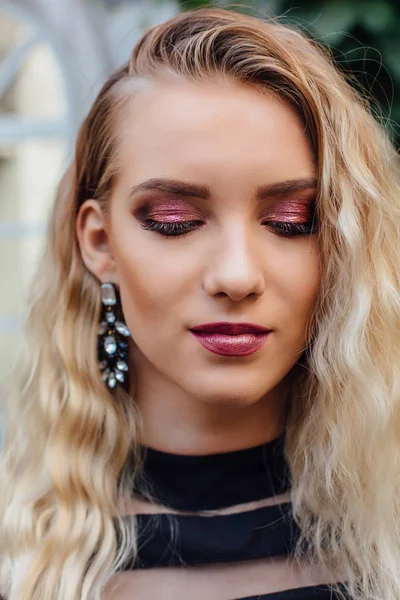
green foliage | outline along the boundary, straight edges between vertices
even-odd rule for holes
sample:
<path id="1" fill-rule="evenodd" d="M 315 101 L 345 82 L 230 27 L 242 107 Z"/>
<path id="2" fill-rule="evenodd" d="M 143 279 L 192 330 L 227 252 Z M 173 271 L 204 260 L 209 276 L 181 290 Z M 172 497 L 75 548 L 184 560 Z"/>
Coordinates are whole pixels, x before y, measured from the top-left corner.
<path id="1" fill-rule="evenodd" d="M 340 69 L 348 76 L 350 83 L 370 99 L 372 109 L 376 117 L 384 124 L 399 149 L 400 146 L 400 2 L 395 0 L 246 0 L 229 3 L 222 0 L 180 0 L 182 11 L 208 5 L 229 7 L 261 17 L 273 14 L 280 15 L 283 22 L 294 24 L 307 32 L 324 44 L 329 46 Z"/>
<path id="2" fill-rule="evenodd" d="M 400 147 L 400 41 L 399 37 L 400 15 L 400 4 L 394 0 L 324 0 L 318 3 L 310 0 L 302 0 L 297 8 L 291 0 L 283 0 L 279 5 L 285 21 L 296 23 L 307 30 L 323 43 L 330 46 L 339 68 L 350 77 L 350 82 L 360 91 L 369 97 L 374 114 L 385 126 L 398 147 Z"/>
<path id="3" fill-rule="evenodd" d="M 211 0 L 179 0 L 179 4 L 182 11 L 185 11 L 194 9 L 199 8 L 203 6 L 217 6 L 217 4 Z"/>

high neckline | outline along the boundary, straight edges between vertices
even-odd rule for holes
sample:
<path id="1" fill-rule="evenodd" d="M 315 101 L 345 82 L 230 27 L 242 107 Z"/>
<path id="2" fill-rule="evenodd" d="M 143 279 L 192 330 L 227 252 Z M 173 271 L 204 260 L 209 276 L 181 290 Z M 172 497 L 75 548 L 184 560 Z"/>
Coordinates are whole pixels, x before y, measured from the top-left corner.
<path id="1" fill-rule="evenodd" d="M 284 441 L 284 434 L 283 434 L 267 442 L 254 446 L 227 451 L 203 454 L 185 454 L 159 450 L 148 446 L 142 445 L 141 447 L 145 455 L 152 460 L 160 460 L 169 461 L 171 460 L 185 462 L 202 462 L 206 460 L 226 460 L 230 461 L 236 459 L 245 460 L 249 454 L 257 453 L 263 449 L 267 452 L 278 445 L 280 441 Z"/>
<path id="2" fill-rule="evenodd" d="M 137 495 L 145 497 L 147 490 L 157 502 L 173 509 L 191 512 L 202 510 L 211 510 L 271 497 L 287 491 L 289 487 L 288 470 L 284 455 L 284 441 L 285 437 L 284 433 L 278 437 L 266 443 L 252 447 L 226 452 L 203 455 L 185 455 L 166 452 L 143 446 L 144 464 L 135 489 Z"/>

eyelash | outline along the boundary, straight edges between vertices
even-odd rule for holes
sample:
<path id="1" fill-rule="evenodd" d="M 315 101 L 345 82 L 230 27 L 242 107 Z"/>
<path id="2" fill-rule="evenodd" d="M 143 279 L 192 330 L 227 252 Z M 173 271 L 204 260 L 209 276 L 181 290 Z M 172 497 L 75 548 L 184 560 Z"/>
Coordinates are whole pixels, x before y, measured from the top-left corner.
<path id="1" fill-rule="evenodd" d="M 165 223 L 148 219 L 147 219 L 141 224 L 144 229 L 156 232 L 157 233 L 166 237 L 174 237 L 187 234 L 198 226 L 202 224 L 202 221 L 196 221 L 196 220 L 181 222 Z M 281 237 L 299 237 L 304 235 L 308 235 L 316 233 L 316 228 L 314 227 L 312 222 L 304 223 L 291 223 L 275 221 L 271 221 L 267 223 L 274 225 L 273 230 Z"/>

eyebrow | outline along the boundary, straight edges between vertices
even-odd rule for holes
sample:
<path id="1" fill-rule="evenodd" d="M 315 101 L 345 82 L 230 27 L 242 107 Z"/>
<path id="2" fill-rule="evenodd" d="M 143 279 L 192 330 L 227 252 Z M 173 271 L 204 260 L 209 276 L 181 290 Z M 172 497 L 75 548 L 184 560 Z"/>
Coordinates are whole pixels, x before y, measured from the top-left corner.
<path id="1" fill-rule="evenodd" d="M 143 191 L 155 190 L 188 197 L 196 197 L 206 199 L 210 199 L 211 195 L 211 189 L 207 186 L 172 179 L 162 178 L 152 178 L 132 187 L 129 193 L 129 197 Z M 263 200 L 267 198 L 281 195 L 284 196 L 297 192 L 317 188 L 317 178 L 302 178 L 298 179 L 288 180 L 261 186 L 257 189 L 256 200 Z"/>

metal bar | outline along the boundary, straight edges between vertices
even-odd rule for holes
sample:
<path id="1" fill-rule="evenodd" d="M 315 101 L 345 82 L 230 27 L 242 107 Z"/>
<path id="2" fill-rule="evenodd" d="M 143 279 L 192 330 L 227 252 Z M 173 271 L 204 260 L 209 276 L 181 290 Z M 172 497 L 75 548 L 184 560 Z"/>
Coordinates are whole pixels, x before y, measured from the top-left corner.
<path id="1" fill-rule="evenodd" d="M 25 117 L 8 115 L 4 116 L 0 116 L 0 145 L 7 145 L 30 138 L 58 137 L 64 139 L 68 136 L 68 127 L 65 120 L 48 120 Z"/>
<path id="2" fill-rule="evenodd" d="M 12 82 L 31 48 L 39 42 L 38 38 L 35 36 L 12 49 L 2 62 L 0 64 L 0 97 L 2 97 Z"/>
<path id="3" fill-rule="evenodd" d="M 13 223 L 9 222 L 0 221 L 0 240 L 17 240 L 21 238 L 25 238 L 29 236 L 44 236 L 46 231 L 46 225 L 41 223 L 33 224 L 18 222 Z"/>

